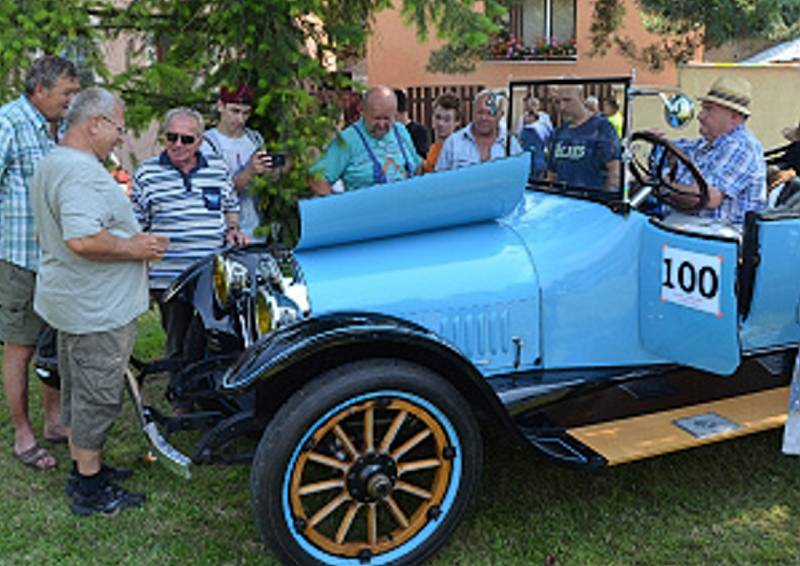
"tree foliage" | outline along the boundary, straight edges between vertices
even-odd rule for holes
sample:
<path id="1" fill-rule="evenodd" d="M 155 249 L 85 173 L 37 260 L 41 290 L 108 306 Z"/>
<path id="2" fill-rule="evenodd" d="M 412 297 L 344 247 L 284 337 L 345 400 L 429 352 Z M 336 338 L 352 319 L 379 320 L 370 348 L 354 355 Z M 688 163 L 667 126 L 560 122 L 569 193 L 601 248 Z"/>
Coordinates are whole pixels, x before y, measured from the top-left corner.
<path id="1" fill-rule="evenodd" d="M 637 6 L 641 11 L 646 28 L 659 36 L 658 40 L 649 45 L 635 45 L 621 27 L 625 11 L 624 0 L 596 0 L 591 31 L 592 51 L 596 54 L 604 54 L 614 46 L 626 56 L 644 61 L 655 70 L 662 68 L 665 61 L 683 62 L 690 58 L 697 47 L 713 48 L 732 40 L 752 38 L 764 38 L 778 40 L 800 36 L 800 0 L 637 0 Z"/>
<path id="2" fill-rule="evenodd" d="M 95 2 L 86 0 L 72 0 L 67 2 L 60 0 L 0 0 L 0 77 L 6 77 L 0 83 L 0 100 L 8 100 L 20 89 L 23 78 L 32 56 L 43 53 L 64 53 L 77 63 L 82 72 L 91 74 L 91 69 L 97 69 L 101 76 L 107 76 L 97 44 L 101 36 L 91 24 L 91 12 L 95 7 Z"/>
<path id="3" fill-rule="evenodd" d="M 352 87 L 344 77 L 331 72 L 325 63 L 334 57 L 339 63 L 362 55 L 375 13 L 392 5 L 391 0 L 132 0 L 125 2 L 106 0 L 0 0 L 0 71 L 6 79 L 0 85 L 0 96 L 5 101 L 21 88 L 21 76 L 32 57 L 44 53 L 79 55 L 103 82 L 124 95 L 128 124 L 141 128 L 173 106 L 192 106 L 211 116 L 219 87 L 245 81 L 255 86 L 258 95 L 251 124 L 263 133 L 269 150 L 288 152 L 294 161 L 290 173 L 275 181 L 259 180 L 257 189 L 265 195 L 266 218 L 282 223 L 287 242 L 297 236 L 293 210 L 298 197 L 307 194 L 307 167 L 314 154 L 312 148 L 323 148 L 333 132 L 339 110 L 330 92 Z M 483 11 L 473 11 L 473 0 L 402 0 L 401 10 L 406 21 L 415 23 L 422 38 L 434 31 L 446 44 L 432 59 L 431 67 L 440 71 L 467 70 L 473 67 L 504 9 L 497 0 L 485 0 Z M 100 45 L 112 37 L 128 41 L 128 69 L 111 78 L 100 54 Z"/>
<path id="4" fill-rule="evenodd" d="M 362 56 L 375 14 L 392 5 L 392 0 L 0 0 L 0 100 L 7 100 L 20 91 L 22 75 L 33 57 L 45 53 L 66 55 L 80 64 L 86 82 L 99 81 L 121 92 L 127 103 L 127 121 L 136 128 L 145 126 L 175 105 L 193 106 L 213 117 L 213 103 L 220 86 L 247 81 L 255 86 L 258 97 L 251 123 L 264 134 L 269 149 L 290 153 L 294 163 L 290 173 L 277 181 L 259 181 L 259 189 L 266 197 L 266 217 L 286 226 L 285 239 L 291 241 L 296 235 L 293 209 L 298 197 L 307 194 L 307 168 L 315 148 L 322 148 L 330 138 L 339 112 L 329 93 L 352 86 L 341 76 L 330 72 L 325 63 L 333 57 L 340 63 Z M 623 0 L 596 0 L 592 29 L 594 53 L 602 53 L 614 46 L 630 56 L 645 59 L 655 69 L 667 56 L 680 60 L 698 41 L 709 45 L 742 35 L 774 35 L 796 31 L 800 0 L 639 0 L 648 26 L 666 39 L 652 46 L 635 46 L 620 28 L 624 13 Z M 395 0 L 407 22 L 415 24 L 421 38 L 434 32 L 444 46 L 430 57 L 429 70 L 462 73 L 473 68 L 508 5 L 521 0 L 485 0 L 477 5 L 473 0 Z M 112 77 L 105 65 L 101 51 L 105 41 L 115 37 L 127 41 L 128 68 Z"/>

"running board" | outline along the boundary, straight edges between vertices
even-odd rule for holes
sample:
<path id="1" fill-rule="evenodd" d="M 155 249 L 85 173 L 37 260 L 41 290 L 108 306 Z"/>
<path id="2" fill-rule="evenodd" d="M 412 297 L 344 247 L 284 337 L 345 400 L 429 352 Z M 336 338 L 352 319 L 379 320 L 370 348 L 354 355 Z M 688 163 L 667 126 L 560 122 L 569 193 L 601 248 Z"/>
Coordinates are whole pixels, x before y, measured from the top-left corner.
<path id="1" fill-rule="evenodd" d="M 609 465 L 614 465 L 707 444 L 770 429 L 781 427 L 786 422 L 789 393 L 788 386 L 696 405 L 682 407 L 677 409 L 568 429 L 566 433 L 606 459 Z"/>

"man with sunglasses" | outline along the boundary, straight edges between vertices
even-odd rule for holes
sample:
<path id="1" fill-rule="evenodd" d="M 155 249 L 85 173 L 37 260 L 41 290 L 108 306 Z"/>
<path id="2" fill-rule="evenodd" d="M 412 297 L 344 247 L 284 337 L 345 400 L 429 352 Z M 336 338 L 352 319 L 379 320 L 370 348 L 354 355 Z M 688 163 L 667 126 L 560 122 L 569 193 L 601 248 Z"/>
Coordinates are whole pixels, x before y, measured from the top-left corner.
<path id="1" fill-rule="evenodd" d="M 204 122 L 201 115 L 193 109 L 181 107 L 168 111 L 164 120 L 164 137 L 166 148 L 161 154 L 143 162 L 134 174 L 131 196 L 137 218 L 146 232 L 167 236 L 171 242 L 160 262 L 150 264 L 150 292 L 158 304 L 166 337 L 166 358 L 185 362 L 197 359 L 202 348 L 202 332 L 192 324 L 194 313 L 192 305 L 176 299 L 166 304 L 160 299 L 171 281 L 195 261 L 218 251 L 226 245 L 244 245 L 249 239 L 239 231 L 239 202 L 226 165 L 222 158 L 215 154 L 204 155 L 199 151 L 203 141 Z"/>

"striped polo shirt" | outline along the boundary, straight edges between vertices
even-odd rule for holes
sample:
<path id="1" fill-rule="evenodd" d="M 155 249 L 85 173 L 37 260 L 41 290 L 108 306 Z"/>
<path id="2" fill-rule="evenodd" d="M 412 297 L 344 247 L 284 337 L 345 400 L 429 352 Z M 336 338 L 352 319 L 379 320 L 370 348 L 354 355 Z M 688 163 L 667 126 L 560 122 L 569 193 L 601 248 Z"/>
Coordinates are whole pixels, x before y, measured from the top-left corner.
<path id="1" fill-rule="evenodd" d="M 204 156 L 198 152 L 196 168 L 185 174 L 173 165 L 165 152 L 146 161 L 135 171 L 131 196 L 136 216 L 144 231 L 169 237 L 169 245 L 162 260 L 150 263 L 150 288 L 164 290 L 174 278 L 195 261 L 221 249 L 225 243 L 225 230 L 224 213 L 239 211 L 239 203 L 225 162 L 217 156 Z"/>

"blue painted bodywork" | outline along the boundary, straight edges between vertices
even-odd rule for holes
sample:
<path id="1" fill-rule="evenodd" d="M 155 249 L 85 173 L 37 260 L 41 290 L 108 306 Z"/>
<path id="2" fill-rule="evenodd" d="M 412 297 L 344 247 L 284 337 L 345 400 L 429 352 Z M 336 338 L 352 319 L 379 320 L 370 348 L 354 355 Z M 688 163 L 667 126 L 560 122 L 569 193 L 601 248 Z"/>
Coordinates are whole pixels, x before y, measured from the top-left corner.
<path id="1" fill-rule="evenodd" d="M 642 235 L 642 247 L 639 282 L 641 298 L 639 317 L 641 340 L 644 347 L 653 352 L 657 352 L 671 361 L 725 375 L 733 373 L 740 364 L 740 353 L 737 332 L 738 313 L 735 287 L 738 241 L 698 237 L 694 235 L 677 233 L 649 222 Z M 664 274 L 662 256 L 664 247 L 676 248 L 688 252 L 721 258 L 720 279 L 718 285 L 720 307 L 715 313 L 706 312 L 662 300 Z"/>
<path id="2" fill-rule="evenodd" d="M 340 225 L 338 241 L 360 240 L 332 245 L 327 241 L 320 247 L 301 246 L 295 253 L 308 286 L 313 314 L 322 315 L 346 311 L 374 312 L 391 315 L 424 326 L 460 351 L 485 376 L 537 369 L 661 364 L 675 361 L 655 350 L 647 350 L 641 340 L 638 292 L 642 235 L 650 220 L 641 214 L 620 215 L 600 203 L 536 192 L 522 193 L 526 172 L 519 168 L 519 158 L 427 177 L 431 202 L 440 202 L 438 190 L 451 194 L 462 178 L 473 186 L 482 184 L 481 175 L 487 175 L 498 188 L 513 185 L 520 190 L 515 209 L 501 218 L 465 223 L 458 221 L 457 203 L 448 203 L 442 212 L 445 228 L 365 239 L 359 213 L 352 216 L 351 238 Z M 420 206 L 418 193 L 405 206 Z M 322 207 L 325 199 L 314 201 Z"/>
<path id="3" fill-rule="evenodd" d="M 522 156 L 301 204 L 305 234 L 294 255 L 307 287 L 313 318 L 349 313 L 383 315 L 416 325 L 450 346 L 483 378 L 528 374 L 536 376 L 530 387 L 540 391 L 576 378 L 574 371 L 608 368 L 610 377 L 640 372 L 642 368 L 677 364 L 725 375 L 733 373 L 748 352 L 792 344 L 799 339 L 800 277 L 795 276 L 800 257 L 800 217 L 760 222 L 763 263 L 758 267 L 749 318 L 741 321 L 737 295 L 738 258 L 741 252 L 739 238 L 677 228 L 634 210 L 623 213 L 603 203 L 546 192 L 524 191 L 530 161 Z M 664 248 L 713 259 L 718 263 L 718 304 L 713 313 L 664 299 Z M 299 341 L 292 346 L 281 333 L 266 338 L 225 381 L 231 386 L 246 388 L 267 361 L 258 358 L 297 350 L 306 358 L 315 340 L 299 331 Z"/>
<path id="4" fill-rule="evenodd" d="M 378 190 L 346 192 L 329 199 L 313 199 L 300 202 L 301 222 L 301 239 L 296 248 L 297 251 L 457 226 L 492 220 L 506 215 L 517 205 L 524 190 L 530 164 L 524 155 L 500 161 L 494 161 L 442 175 L 415 177 L 406 181 L 373 187 Z"/>
<path id="5" fill-rule="evenodd" d="M 780 217 L 774 220 L 767 217 L 758 220 L 757 228 L 759 235 L 759 263 L 754 284 L 754 292 L 749 315 L 744 322 L 741 331 L 742 348 L 746 350 L 756 350 L 796 344 L 800 341 L 800 217 Z"/>

